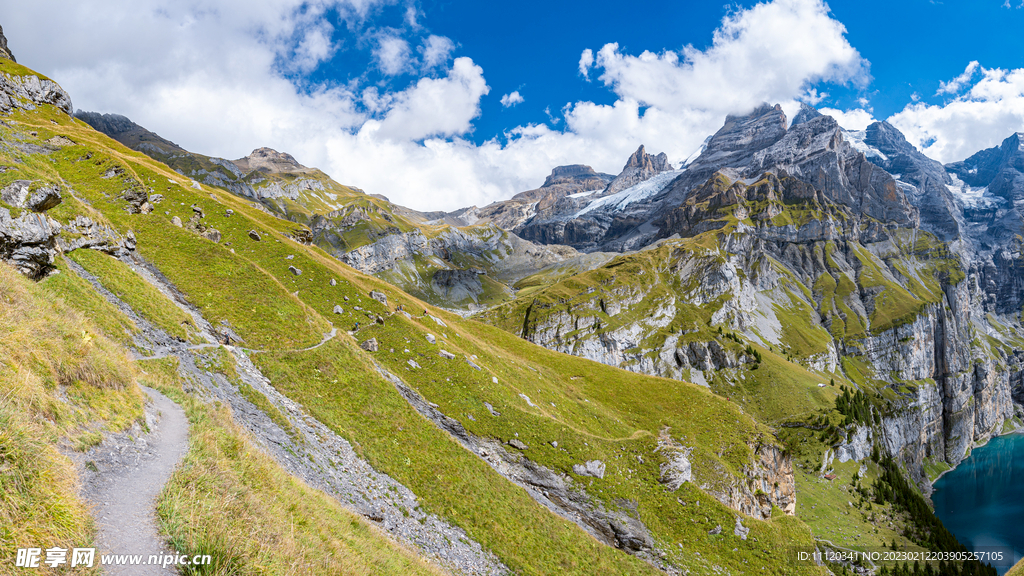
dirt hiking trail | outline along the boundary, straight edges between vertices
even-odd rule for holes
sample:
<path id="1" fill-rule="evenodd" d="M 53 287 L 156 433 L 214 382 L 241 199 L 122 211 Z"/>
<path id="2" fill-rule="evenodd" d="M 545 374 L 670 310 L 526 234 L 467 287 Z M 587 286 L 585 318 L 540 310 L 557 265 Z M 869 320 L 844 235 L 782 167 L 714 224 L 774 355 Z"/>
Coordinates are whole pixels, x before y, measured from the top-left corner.
<path id="1" fill-rule="evenodd" d="M 155 510 L 157 497 L 188 449 L 188 421 L 182 408 L 159 391 L 142 386 L 150 401 L 146 407 L 146 421 L 150 431 L 142 434 L 123 433 L 110 435 L 98 446 L 87 453 L 84 459 L 92 464 L 83 475 L 83 497 L 92 504 L 97 529 L 96 548 L 96 565 L 100 564 L 100 556 L 106 554 L 141 555 L 144 564 L 151 555 L 171 554 L 170 550 L 159 533 Z M 104 573 L 113 576 L 159 576 L 177 574 L 175 567 L 142 565 L 104 566 Z"/>

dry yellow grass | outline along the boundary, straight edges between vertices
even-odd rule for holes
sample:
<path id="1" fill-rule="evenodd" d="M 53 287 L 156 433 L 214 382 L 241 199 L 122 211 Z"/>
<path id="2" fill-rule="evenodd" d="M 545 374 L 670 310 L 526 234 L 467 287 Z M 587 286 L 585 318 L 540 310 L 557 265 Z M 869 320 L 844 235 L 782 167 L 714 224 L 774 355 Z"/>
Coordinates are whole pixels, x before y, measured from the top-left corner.
<path id="1" fill-rule="evenodd" d="M 87 508 L 77 496 L 77 476 L 71 461 L 58 450 L 58 445 L 74 446 L 82 437 L 94 437 L 97 431 L 124 429 L 141 416 L 142 396 L 134 384 L 135 370 L 125 351 L 97 332 L 94 326 L 65 302 L 45 296 L 43 291 L 6 264 L 0 264 L 0 566 L 12 566 L 17 547 L 81 547 L 92 541 L 92 524 Z"/>

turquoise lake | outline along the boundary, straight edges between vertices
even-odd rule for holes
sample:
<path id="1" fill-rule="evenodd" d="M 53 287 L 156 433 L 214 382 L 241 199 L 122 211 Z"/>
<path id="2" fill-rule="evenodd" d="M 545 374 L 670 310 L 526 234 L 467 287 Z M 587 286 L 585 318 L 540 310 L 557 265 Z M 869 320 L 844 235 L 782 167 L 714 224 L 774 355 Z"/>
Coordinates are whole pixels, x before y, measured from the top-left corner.
<path id="1" fill-rule="evenodd" d="M 1013 434 L 995 438 L 986 445 L 973 451 L 971 455 L 954 470 L 946 474 L 935 483 L 932 497 L 937 515 L 948 529 L 969 549 L 976 550 L 989 546 L 1007 546 L 1013 549 L 1017 560 L 1024 556 L 1024 434 Z M 997 568 L 1002 575 L 1009 567 Z"/>

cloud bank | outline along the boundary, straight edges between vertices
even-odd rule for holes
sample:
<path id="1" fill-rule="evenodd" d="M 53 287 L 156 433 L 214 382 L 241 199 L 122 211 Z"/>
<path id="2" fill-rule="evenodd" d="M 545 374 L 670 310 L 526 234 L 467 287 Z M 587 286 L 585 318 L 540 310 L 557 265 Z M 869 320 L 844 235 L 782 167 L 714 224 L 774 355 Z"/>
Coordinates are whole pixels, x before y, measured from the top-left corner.
<path id="1" fill-rule="evenodd" d="M 925 154 L 945 163 L 961 160 L 982 149 L 996 146 L 1013 132 L 1024 130 L 1024 69 L 987 69 L 972 61 L 963 74 L 947 83 L 940 84 L 944 93 L 961 94 L 942 104 L 914 103 L 890 118 L 889 122 L 905 133 L 910 142 L 919 147 Z M 980 77 L 974 84 L 969 83 L 979 69 Z"/>
<path id="2" fill-rule="evenodd" d="M 303 163 L 320 167 L 337 180 L 415 208 L 452 209 L 472 204 L 482 205 L 539 185 L 554 165 L 584 162 L 601 171 L 616 172 L 641 142 L 651 151 L 665 151 L 675 163 L 691 154 L 708 135 L 719 128 L 726 114 L 746 112 L 764 101 L 782 102 L 788 111 L 799 101 L 820 102 L 816 84 L 869 82 L 868 64 L 845 38 L 845 30 L 821 0 L 774 0 L 726 15 L 706 51 L 688 46 L 679 51 L 628 53 L 615 43 L 583 49 L 577 68 L 585 80 L 599 82 L 616 96 L 611 105 L 582 101 L 568 103 L 549 122 L 512 127 L 501 138 L 478 144 L 468 140 L 489 92 L 484 70 L 467 55 L 457 56 L 456 42 L 428 33 L 428 19 L 414 8 L 405 9 L 403 29 L 381 28 L 374 23 L 386 0 L 226 0 L 213 9 L 194 0 L 82 0 L 71 5 L 54 0 L 23 3 L 5 15 L 5 29 L 18 59 L 60 81 L 81 109 L 120 113 L 191 150 L 232 159 L 262 145 L 290 152 Z M 358 76 L 344 83 L 312 84 L 312 73 L 352 46 L 369 46 L 373 65 L 386 77 L 413 79 L 399 90 Z M 61 36 L 33 34 L 42 28 L 66 31 Z M 502 101 L 511 106 L 523 97 L 511 92 Z"/>

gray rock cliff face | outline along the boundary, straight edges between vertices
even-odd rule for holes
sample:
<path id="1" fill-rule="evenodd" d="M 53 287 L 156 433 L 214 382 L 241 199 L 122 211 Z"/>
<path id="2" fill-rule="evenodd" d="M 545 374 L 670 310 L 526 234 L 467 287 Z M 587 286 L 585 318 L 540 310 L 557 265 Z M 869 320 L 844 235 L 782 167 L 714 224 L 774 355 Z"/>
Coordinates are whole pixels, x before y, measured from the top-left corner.
<path id="1" fill-rule="evenodd" d="M 70 96 L 56 83 L 48 79 L 43 79 L 35 75 L 14 76 L 6 74 L 0 74 L 0 113 L 6 114 L 15 109 L 33 110 L 38 106 L 49 104 L 54 106 L 69 115 L 73 113 L 73 107 Z"/>
<path id="2" fill-rule="evenodd" d="M 16 267 L 19 271 L 33 279 L 41 278 L 53 269 L 53 262 L 57 247 L 57 238 L 61 229 L 60 224 L 43 214 L 27 212 L 14 219 L 7 208 L 0 208 L 0 258 Z"/>
<path id="3" fill-rule="evenodd" d="M 956 239 L 961 233 L 961 215 L 949 187 L 952 181 L 941 164 L 925 156 L 906 140 L 902 133 L 886 122 L 875 122 L 865 129 L 865 143 L 881 152 L 882 156 L 872 156 L 870 161 L 892 174 L 898 174 L 897 183 L 903 189 L 911 203 L 920 210 L 921 227 L 948 241 Z"/>

